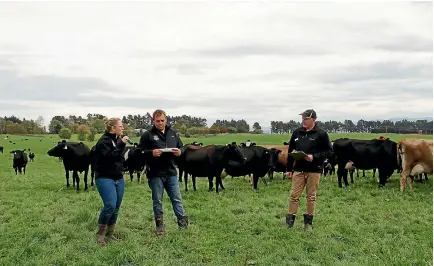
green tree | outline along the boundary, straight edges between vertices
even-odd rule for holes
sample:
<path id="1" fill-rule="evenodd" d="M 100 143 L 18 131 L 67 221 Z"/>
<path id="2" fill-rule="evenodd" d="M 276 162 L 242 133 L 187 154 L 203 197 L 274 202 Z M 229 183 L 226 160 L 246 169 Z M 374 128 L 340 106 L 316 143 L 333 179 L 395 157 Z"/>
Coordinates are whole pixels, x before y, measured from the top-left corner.
<path id="1" fill-rule="evenodd" d="M 78 138 L 81 141 L 85 141 L 87 137 L 87 135 L 91 133 L 90 128 L 86 125 L 83 124 L 81 125 L 77 128 Z"/>
<path id="2" fill-rule="evenodd" d="M 227 129 L 228 133 L 229 133 L 233 134 L 238 132 L 237 128 L 233 127 L 228 127 Z"/>
<path id="3" fill-rule="evenodd" d="M 53 119 L 50 121 L 49 128 L 49 132 L 53 134 L 58 134 L 62 128 L 62 124 L 59 120 Z"/>
<path id="4" fill-rule="evenodd" d="M 95 140 L 95 133 L 91 131 L 87 136 L 87 140 L 91 142 Z"/>
<path id="5" fill-rule="evenodd" d="M 258 123 L 260 122 L 255 122 L 253 125 L 253 129 L 256 130 L 260 130 L 261 128 L 260 124 Z"/>
<path id="6" fill-rule="evenodd" d="M 70 139 L 72 135 L 72 133 L 70 129 L 66 128 L 62 128 L 59 133 L 60 134 L 58 134 L 61 139 Z"/>
<path id="7" fill-rule="evenodd" d="M 93 119 L 91 122 L 91 128 L 95 128 L 96 129 L 96 133 L 103 133 L 105 129 L 105 124 L 103 119 Z"/>

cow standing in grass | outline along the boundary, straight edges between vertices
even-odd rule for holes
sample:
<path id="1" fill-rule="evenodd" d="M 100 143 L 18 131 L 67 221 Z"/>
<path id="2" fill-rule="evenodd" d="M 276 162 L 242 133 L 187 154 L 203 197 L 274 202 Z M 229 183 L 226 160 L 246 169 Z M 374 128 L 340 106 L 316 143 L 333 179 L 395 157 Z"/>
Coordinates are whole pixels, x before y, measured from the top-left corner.
<path id="1" fill-rule="evenodd" d="M 270 157 L 269 166 L 268 176 L 272 181 L 273 177 L 273 173 L 276 172 L 280 172 L 285 173 L 286 171 L 286 166 L 288 154 L 288 146 L 287 142 L 284 142 L 284 145 L 263 145 L 262 147 L 269 149 L 271 153 Z M 283 175 L 283 179 L 285 179 L 285 175 Z"/>
<path id="2" fill-rule="evenodd" d="M 414 139 L 410 138 L 408 139 L 404 139 L 399 141 L 397 145 L 398 160 L 402 166 L 401 179 L 400 183 L 400 187 L 401 193 L 405 189 L 408 177 L 413 178 L 417 175 L 424 173 L 433 173 L 433 140 Z M 411 192 L 413 192 L 413 186 L 412 181 L 409 184 Z"/>
<path id="3" fill-rule="evenodd" d="M 182 182 L 183 178 L 182 178 L 184 174 L 184 179 L 188 179 L 188 174 L 185 172 L 184 171 L 182 163 L 183 158 L 184 154 L 182 153 L 181 152 L 181 156 L 175 158 L 175 161 L 178 167 L 179 171 L 179 176 L 178 181 L 181 182 Z M 193 142 L 189 144 L 185 144 L 181 149 L 183 152 L 188 145 L 197 146 L 203 146 L 203 143 L 198 143 L 197 141 L 193 141 Z M 186 191 L 188 191 L 187 186 L 186 184 Z M 186 183 L 187 185 L 187 180 Z"/>
<path id="4" fill-rule="evenodd" d="M 131 183 L 133 180 L 133 175 L 136 171 L 138 184 L 140 184 L 141 180 L 141 172 L 143 172 L 146 164 L 146 161 L 145 150 L 141 149 L 142 148 L 137 148 L 138 144 L 139 143 L 134 143 L 134 146 L 126 146 L 122 153 L 123 158 L 124 156 L 123 166 L 123 170 L 124 172 L 128 171 L 129 172 Z"/>
<path id="5" fill-rule="evenodd" d="M 225 165 L 231 160 L 244 163 L 246 159 L 239 148 L 234 141 L 232 144 L 222 145 L 208 145 L 203 147 L 190 145 L 185 146 L 182 148 L 181 159 L 178 164 L 184 169 L 185 174 L 184 179 L 187 192 L 187 173 L 192 175 L 193 185 L 194 190 L 196 191 L 196 177 L 208 177 L 209 183 L 209 191 L 213 191 L 213 180 L 216 176 L 216 193 L 219 194 L 218 190 L 219 186 L 224 189 L 221 179 L 221 175 Z"/>
<path id="6" fill-rule="evenodd" d="M 246 159 L 241 162 L 230 160 L 224 164 L 226 173 L 232 176 L 236 176 L 253 175 L 253 182 L 252 187 L 254 191 L 257 191 L 257 186 L 259 178 L 263 177 L 269 172 L 270 166 L 269 164 L 271 155 L 270 150 L 260 146 L 250 145 L 252 146 L 240 148 L 243 155 Z"/>
<path id="7" fill-rule="evenodd" d="M 14 150 L 9 153 L 13 154 L 13 167 L 15 171 L 16 174 L 21 173 L 19 174 L 24 173 L 25 175 L 25 171 L 28 160 L 27 154 L 25 152 L 26 149 L 22 149 L 24 150 Z"/>
<path id="8" fill-rule="evenodd" d="M 348 171 L 355 166 L 359 169 L 372 169 L 377 168 L 379 173 L 379 187 L 384 187 L 388 177 L 390 177 L 398 167 L 396 146 L 397 144 L 390 140 L 363 140 L 342 138 L 334 141 L 333 150 L 337 157 L 338 169 L 337 173 L 338 175 L 338 183 L 339 187 L 342 187 L 342 179 L 343 179 L 346 187 L 349 186 L 347 177 Z M 351 183 L 354 183 L 353 178 L 351 174 Z"/>
<path id="9" fill-rule="evenodd" d="M 89 167 L 91 161 L 90 150 L 88 146 L 81 142 L 68 142 L 64 140 L 58 144 L 46 153 L 50 156 L 57 157 L 62 157 L 64 166 L 67 184 L 67 187 L 70 187 L 69 178 L 69 171 L 73 171 L 73 186 L 78 186 L 76 187 L 77 193 L 80 189 L 79 182 L 80 182 L 78 172 L 84 172 L 84 176 L 85 190 L 89 189 L 87 183 L 87 178 Z M 92 179 L 92 181 L 91 186 L 95 185 L 94 184 Z"/>
<path id="10" fill-rule="evenodd" d="M 30 162 L 34 162 L 35 155 L 33 151 L 32 153 L 29 148 L 28 151 L 29 149 L 29 155 L 28 156 L 30 160 Z"/>

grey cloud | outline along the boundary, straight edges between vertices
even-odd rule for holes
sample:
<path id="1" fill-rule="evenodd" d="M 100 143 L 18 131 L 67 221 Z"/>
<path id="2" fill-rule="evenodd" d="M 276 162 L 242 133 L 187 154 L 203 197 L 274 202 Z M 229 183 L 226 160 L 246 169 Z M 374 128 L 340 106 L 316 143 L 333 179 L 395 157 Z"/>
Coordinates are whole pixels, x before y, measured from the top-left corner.
<path id="1" fill-rule="evenodd" d="M 195 51 L 196 54 L 207 56 L 224 57 L 239 57 L 255 55 L 260 55 L 267 56 L 271 55 L 286 56 L 290 55 L 293 56 L 302 56 L 307 54 L 312 55 L 320 55 L 333 53 L 330 50 L 319 46 L 306 44 L 302 46 L 279 46 L 257 45 L 238 45 L 226 47 L 210 49 L 200 49 Z"/>
<path id="2" fill-rule="evenodd" d="M 23 110 L 28 110 L 29 108 L 30 107 L 26 104 L 17 102 L 1 102 L 0 105 L 0 111 L 9 113 L 12 109 L 13 111 L 12 113 L 16 111 Z"/>
<path id="3" fill-rule="evenodd" d="M 183 64 L 179 64 L 161 65 L 154 68 L 158 71 L 165 70 L 175 70 L 181 75 L 200 75 L 205 74 L 206 71 L 218 68 L 218 66 L 205 63 L 201 63 L 193 64 L 181 63 Z"/>
<path id="4" fill-rule="evenodd" d="M 9 68 L 13 66 L 13 63 L 8 59 L 4 59 L 0 58 L 0 68 L 2 67 Z"/>
<path id="5" fill-rule="evenodd" d="M 320 75 L 320 79 L 328 83 L 339 84 L 349 82 L 354 82 L 375 80 L 408 79 L 416 79 L 433 80 L 433 67 L 431 63 L 426 64 L 420 63 L 416 65 L 406 64 L 399 62 L 383 62 L 364 66 L 354 66 L 343 68 L 337 68 Z"/>
<path id="6" fill-rule="evenodd" d="M 109 85 L 102 80 L 97 78 L 85 77 L 76 78 L 72 77 L 47 76 L 43 75 L 39 76 L 20 76 L 15 70 L 0 70 L 0 87 L 1 89 L 8 92 L 2 95 L 2 100 L 15 100 L 19 99 L 23 100 L 46 101 L 81 101 L 82 97 L 78 94 L 83 93 L 88 93 L 97 90 L 103 90 L 109 93 L 115 90 L 115 88 Z"/>
<path id="7" fill-rule="evenodd" d="M 316 55 L 330 54 L 335 53 L 331 49 L 315 44 L 306 43 L 302 45 L 297 45 L 291 44 L 283 46 L 264 45 L 258 44 L 253 45 L 251 44 L 230 46 L 202 49 L 180 49 L 163 51 L 163 50 L 154 51 L 146 50 L 139 50 L 131 53 L 131 56 L 136 57 L 161 57 L 184 56 L 191 56 L 198 57 L 196 56 L 220 57 L 218 58 L 227 57 L 240 57 L 257 55 L 264 56 L 270 56 L 274 55 L 281 56 L 293 56 Z"/>
<path id="8" fill-rule="evenodd" d="M 146 95 L 141 94 L 133 98 L 120 98 L 121 88 L 114 87 L 102 80 L 97 78 L 85 77 L 34 76 L 19 76 L 17 72 L 13 70 L 0 70 L 0 88 L 8 93 L 2 94 L 2 101 L 12 101 L 16 100 L 27 101 L 44 101 L 56 103 L 75 103 L 79 106 L 84 106 L 129 108 L 144 108 L 148 109 L 165 108 L 177 108 L 187 106 L 203 107 L 218 106 L 225 106 L 228 108 L 234 108 L 238 105 L 237 100 L 229 96 L 221 99 L 203 98 L 199 96 L 173 99 L 168 99 L 168 97 L 154 98 L 146 97 Z M 92 96 L 80 95 L 86 93 L 101 93 L 102 91 L 103 95 Z M 13 105 L 15 109 L 19 106 Z"/>
<path id="9" fill-rule="evenodd" d="M 376 49 L 385 50 L 394 52 L 398 51 L 411 52 L 431 52 L 432 54 L 433 48 L 433 41 L 431 35 L 431 39 L 414 36 L 400 36 L 400 37 L 389 39 L 386 41 L 382 41 L 384 42 L 373 46 Z"/>

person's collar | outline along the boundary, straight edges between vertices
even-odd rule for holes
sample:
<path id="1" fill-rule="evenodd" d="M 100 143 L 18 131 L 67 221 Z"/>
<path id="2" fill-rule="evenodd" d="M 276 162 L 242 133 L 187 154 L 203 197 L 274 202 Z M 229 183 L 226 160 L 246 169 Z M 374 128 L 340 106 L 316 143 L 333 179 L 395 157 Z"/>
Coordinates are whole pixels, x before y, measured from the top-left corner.
<path id="1" fill-rule="evenodd" d="M 153 131 L 162 133 L 163 134 L 168 131 L 171 127 L 168 125 L 166 125 L 163 131 L 161 131 L 154 125 L 153 124 L 152 129 Z"/>
<path id="2" fill-rule="evenodd" d="M 109 137 L 113 140 L 116 140 L 117 138 L 116 134 L 114 133 L 110 133 L 112 132 L 105 131 L 105 134 L 104 135 Z"/>

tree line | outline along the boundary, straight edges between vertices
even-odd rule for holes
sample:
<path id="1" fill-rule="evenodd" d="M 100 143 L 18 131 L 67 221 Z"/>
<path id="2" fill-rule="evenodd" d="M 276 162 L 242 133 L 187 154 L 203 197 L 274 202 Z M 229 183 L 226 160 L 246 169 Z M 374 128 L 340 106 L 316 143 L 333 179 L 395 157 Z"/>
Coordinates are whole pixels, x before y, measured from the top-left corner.
<path id="1" fill-rule="evenodd" d="M 47 129 L 44 125 L 44 119 L 41 115 L 35 120 L 21 119 L 14 116 L 0 118 L 0 134 L 42 134 L 46 133 L 57 134 L 62 138 L 69 139 L 72 134 L 78 134 L 80 140 L 93 140 L 95 135 L 104 132 L 104 124 L 106 116 L 99 114 L 89 114 L 85 117 L 73 115 L 65 116 L 55 116 L 51 119 Z M 414 121 L 404 120 L 394 122 L 389 120 L 378 121 L 369 121 L 361 119 L 355 123 L 351 120 L 339 121 L 317 121 L 320 127 L 328 132 L 333 133 L 345 132 L 352 133 L 392 133 L 411 134 L 416 133 L 429 134 L 433 134 L 433 121 L 421 120 Z M 167 123 L 172 126 L 181 134 L 187 137 L 193 136 L 213 134 L 236 133 L 250 133 L 259 134 L 264 132 L 259 122 L 254 122 L 252 128 L 244 119 L 236 120 L 217 120 L 209 127 L 207 127 L 207 119 L 188 115 L 183 115 L 179 116 L 167 116 Z M 138 136 L 152 127 L 152 115 L 148 112 L 144 115 L 136 114 L 138 115 L 129 114 L 121 118 L 124 125 L 125 134 L 130 135 L 135 134 Z M 277 121 L 271 121 L 270 126 L 270 130 L 272 134 L 289 134 L 295 129 L 301 126 L 300 122 L 290 120 L 289 122 Z"/>
<path id="2" fill-rule="evenodd" d="M 433 134 L 433 121 L 423 120 L 410 121 L 405 119 L 395 122 L 388 120 L 378 121 L 369 121 L 361 119 L 355 123 L 351 120 L 346 120 L 342 122 L 338 121 L 316 121 L 317 124 L 323 129 L 330 133 L 388 133 L 411 134 Z M 271 134 L 287 134 L 301 126 L 301 122 L 297 122 L 291 119 L 289 122 L 277 121 L 271 121 Z"/>

